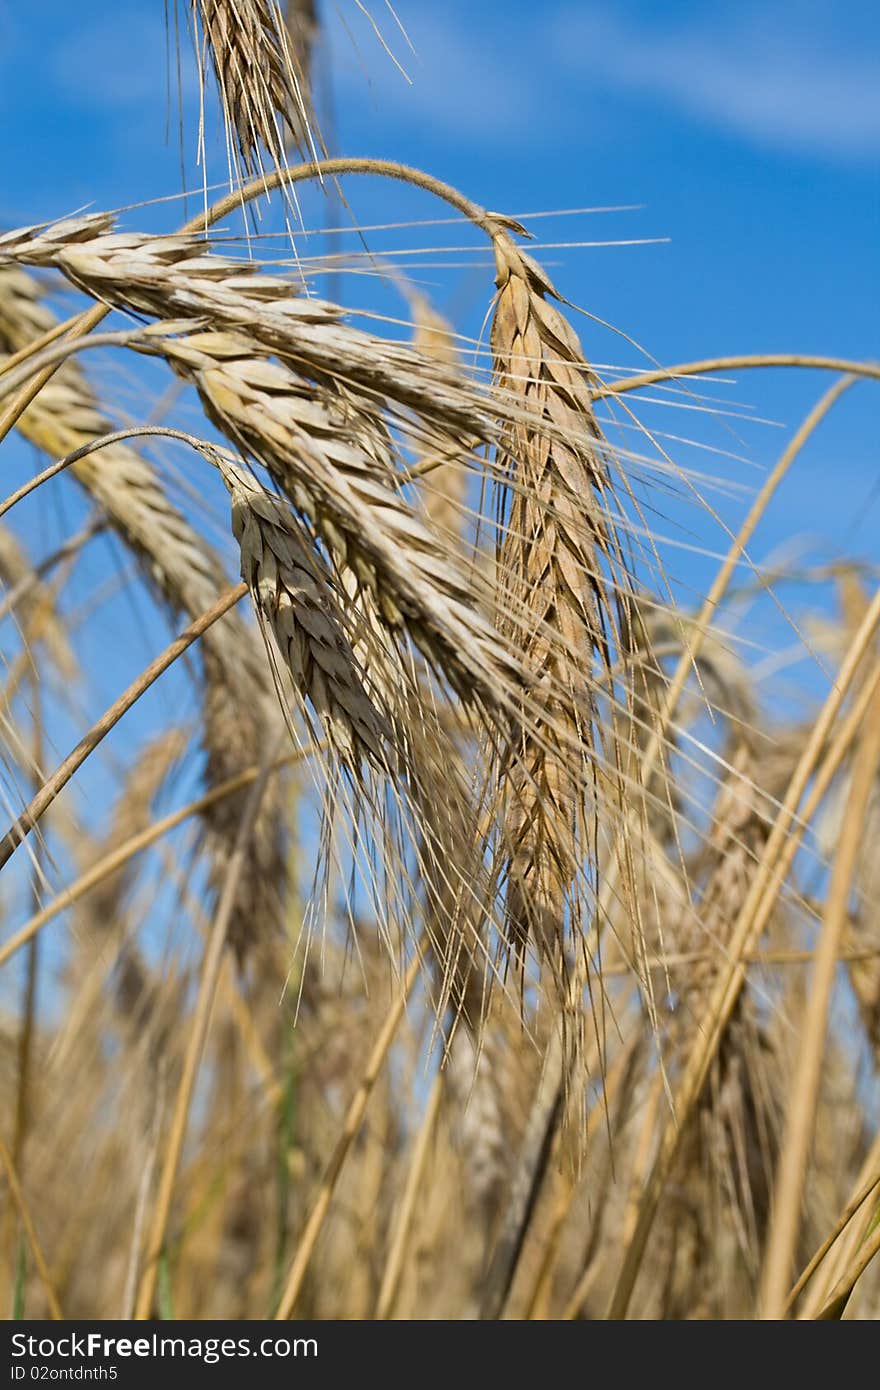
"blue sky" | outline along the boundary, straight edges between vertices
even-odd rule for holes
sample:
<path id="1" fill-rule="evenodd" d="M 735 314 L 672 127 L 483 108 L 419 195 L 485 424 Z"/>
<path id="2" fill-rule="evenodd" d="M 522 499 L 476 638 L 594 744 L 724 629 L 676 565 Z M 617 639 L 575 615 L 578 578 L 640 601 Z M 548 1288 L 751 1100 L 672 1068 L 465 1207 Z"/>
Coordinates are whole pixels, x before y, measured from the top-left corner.
<path id="1" fill-rule="evenodd" d="M 514 211 L 642 203 L 641 211 L 540 224 L 544 241 L 666 237 L 668 245 L 546 252 L 561 290 L 579 304 L 624 329 L 664 362 L 723 352 L 797 349 L 861 357 L 876 355 L 880 269 L 880 9 L 866 0 L 744 0 L 725 6 L 688 0 L 606 0 L 548 3 L 398 0 L 413 52 L 382 0 L 369 0 L 377 26 L 409 80 L 392 63 L 354 0 L 326 4 L 327 31 L 320 55 L 319 98 L 331 140 L 340 151 L 401 157 L 453 181 L 487 205 Z M 10 136 L 0 146 L 1 219 L 10 225 L 59 214 L 79 205 L 117 206 L 181 190 L 176 59 L 168 79 L 164 0 L 45 0 L 37 24 L 25 6 L 0 3 L 0 120 Z M 862 387 L 840 411 L 833 437 L 845 445 L 834 476 L 862 475 L 871 465 L 870 392 Z M 760 412 L 793 423 L 822 382 L 748 377 L 748 395 Z M 352 206 L 362 222 L 437 212 L 392 186 L 350 184 Z M 789 521 L 842 539 L 851 520 L 848 485 L 825 516 L 812 517 L 808 496 L 792 499 Z M 185 157 L 191 187 L 201 182 L 195 167 L 197 83 L 185 34 L 182 70 Z M 436 296 L 457 311 L 476 313 L 484 281 L 464 271 L 434 276 Z M 178 209 L 173 205 L 128 215 L 146 226 L 173 226 Z M 209 149 L 210 176 L 224 177 L 223 150 L 217 139 Z M 411 234 L 370 238 L 373 246 L 413 244 Z M 312 200 L 306 213 L 319 219 L 325 212 Z"/>
<path id="2" fill-rule="evenodd" d="M 665 363 L 724 353 L 788 351 L 880 357 L 880 7 L 865 0 L 738 0 L 734 6 L 695 0 L 567 0 L 535 6 L 532 0 L 396 0 L 406 39 L 383 0 L 370 0 L 371 13 L 395 63 L 354 0 L 324 5 L 327 26 L 319 57 L 318 97 L 330 142 L 339 152 L 391 156 L 427 168 L 490 206 L 512 212 L 639 204 L 638 210 L 537 221 L 540 255 L 566 297 L 622 329 Z M 164 0 L 45 0 L 37 9 L 0 0 L 0 223 L 14 225 L 50 218 L 84 205 L 117 207 L 179 193 L 184 180 L 197 190 L 203 175 L 195 166 L 198 85 L 186 33 L 179 78 L 184 123 L 181 147 L 176 56 L 169 63 Z M 847 548 L 880 563 L 876 389 L 863 384 L 849 394 L 800 462 L 754 546 L 757 559 L 794 536 L 813 558 L 828 560 Z M 92 639 L 90 679 L 108 699 L 154 653 L 161 638 L 155 617 L 126 599 L 109 601 Z M 723 464 L 726 475 L 751 488 L 785 445 L 782 429 L 645 407 L 646 423 L 742 453 L 749 461 Z M 484 251 L 448 254 L 446 268 L 413 271 L 465 332 L 478 333 L 492 285 Z M 828 380 L 804 373 L 750 374 L 724 391 L 791 429 L 799 423 Z M 392 184 L 350 183 L 350 204 L 362 223 L 442 216 L 445 210 Z M 60 489 L 28 513 L 35 552 L 43 553 L 77 522 L 77 500 Z M 480 243 L 458 227 L 369 234 L 374 249 Z M 593 360 L 637 367 L 642 360 L 632 346 L 578 318 L 586 351 Z M 92 364 L 126 412 L 144 418 L 138 379 L 117 363 Z M 128 225 L 173 228 L 181 208 L 174 202 L 127 212 Z M 706 564 L 680 550 L 676 574 L 695 589 L 705 580 Z M 655 239 L 658 244 L 565 249 L 558 241 Z M 344 295 L 357 305 L 376 296 L 372 282 L 346 277 Z M 305 218 L 318 225 L 331 214 L 314 192 L 304 202 Z M 224 178 L 223 144 L 210 139 L 208 176 Z M 718 546 L 721 537 L 693 516 L 694 543 Z M 31 451 L 18 447 L 7 475 L 33 468 Z M 100 547 L 82 562 L 85 579 L 102 575 Z M 82 696 L 92 711 L 101 708 L 99 692 Z"/>

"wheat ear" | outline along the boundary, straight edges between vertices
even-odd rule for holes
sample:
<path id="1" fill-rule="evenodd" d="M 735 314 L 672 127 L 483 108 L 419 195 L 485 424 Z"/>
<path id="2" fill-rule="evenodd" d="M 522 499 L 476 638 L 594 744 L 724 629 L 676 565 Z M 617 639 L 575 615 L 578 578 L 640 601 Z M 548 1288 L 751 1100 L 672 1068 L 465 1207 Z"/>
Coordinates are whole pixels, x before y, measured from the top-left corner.
<path id="1" fill-rule="evenodd" d="M 197 48 L 203 70 L 206 49 L 214 70 L 225 124 L 237 146 L 241 162 L 247 173 L 261 172 L 265 153 L 277 169 L 286 168 L 285 144 L 289 141 L 306 154 L 312 145 L 311 130 L 314 116 L 309 87 L 309 61 L 312 33 L 304 24 L 288 29 L 278 0 L 191 0 L 192 12 L 204 41 Z"/>
<path id="2" fill-rule="evenodd" d="M 592 668 L 596 654 L 606 671 L 618 627 L 612 585 L 625 597 L 629 581 L 611 518 L 612 492 L 605 445 L 591 409 L 589 372 L 576 336 L 552 301 L 559 296 L 541 268 L 515 245 L 510 236 L 500 231 L 494 238 L 498 293 L 491 335 L 496 385 L 503 395 L 523 403 L 523 418 L 504 434 L 499 466 L 510 482 L 497 568 L 504 577 L 504 599 L 514 616 L 506 622 L 512 639 L 519 628 L 527 670 L 545 692 L 540 723 L 512 754 L 512 793 L 507 835 L 509 844 L 508 931 L 519 949 L 532 936 L 559 962 L 564 950 L 565 908 L 585 861 L 596 808 L 588 806 L 587 790 L 601 756 L 596 747 L 597 709 Z M 573 764 L 571 748 L 582 749 L 586 766 Z"/>
<path id="3" fill-rule="evenodd" d="M 346 621 L 331 575 L 287 504 L 270 494 L 247 470 L 225 461 L 221 465 L 221 473 L 231 496 L 233 530 L 240 547 L 242 576 L 248 583 L 260 622 L 270 634 L 301 698 L 310 704 L 324 733 L 353 770 L 357 770 L 364 756 L 381 768 L 386 758 L 384 749 L 390 730 L 366 690 L 364 677 L 346 631 Z"/>
<path id="4" fill-rule="evenodd" d="M 189 238 L 105 235 L 109 219 L 98 216 L 0 237 L 0 258 L 58 267 L 78 286 L 121 308 L 145 310 L 167 320 L 207 315 L 220 325 L 216 330 L 151 339 L 151 350 L 161 351 L 198 390 L 208 414 L 245 454 L 263 463 L 335 556 L 376 599 L 379 616 L 390 629 L 406 627 L 420 648 L 462 695 L 495 706 L 521 677 L 519 663 L 497 636 L 475 598 L 471 578 L 460 573 L 452 553 L 427 528 L 400 493 L 380 404 L 387 397 L 399 408 L 417 409 L 428 423 L 480 436 L 490 429 L 483 396 L 468 389 L 404 345 L 389 343 L 346 326 L 333 306 L 294 297 L 291 283 L 257 275 L 223 258 L 203 255 L 204 243 Z"/>

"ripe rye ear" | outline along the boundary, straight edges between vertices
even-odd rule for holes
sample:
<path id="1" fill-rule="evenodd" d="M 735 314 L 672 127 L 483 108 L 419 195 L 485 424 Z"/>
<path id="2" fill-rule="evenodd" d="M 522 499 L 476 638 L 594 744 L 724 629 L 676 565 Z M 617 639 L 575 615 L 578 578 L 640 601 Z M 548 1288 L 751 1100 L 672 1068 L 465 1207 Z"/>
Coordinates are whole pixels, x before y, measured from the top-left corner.
<path id="1" fill-rule="evenodd" d="M 567 908 L 574 908 L 585 866 L 593 857 L 600 764 L 614 756 L 615 729 L 600 726 L 594 664 L 609 673 L 618 636 L 618 610 L 629 599 L 629 576 L 613 520 L 614 500 L 605 444 L 590 405 L 590 374 L 577 338 L 552 300 L 559 297 L 543 270 L 503 232 L 494 237 L 497 299 L 491 334 L 495 386 L 503 399 L 520 407 L 513 425 L 505 423 L 497 461 L 503 478 L 497 569 L 501 604 L 498 627 L 520 651 L 539 698 L 529 731 L 510 749 L 503 775 L 508 777 L 507 841 L 509 856 L 507 914 L 510 943 L 520 952 L 531 937 L 557 973 L 564 970 Z"/>

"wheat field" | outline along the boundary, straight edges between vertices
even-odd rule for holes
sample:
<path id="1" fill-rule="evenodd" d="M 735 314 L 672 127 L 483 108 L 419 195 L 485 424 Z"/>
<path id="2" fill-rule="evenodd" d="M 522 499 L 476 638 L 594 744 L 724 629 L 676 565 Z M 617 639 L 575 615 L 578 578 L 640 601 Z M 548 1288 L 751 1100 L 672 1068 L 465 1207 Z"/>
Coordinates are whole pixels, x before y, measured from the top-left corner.
<path id="1" fill-rule="evenodd" d="M 793 543 L 762 563 L 751 541 L 815 436 L 832 439 L 838 401 L 878 391 L 878 363 L 812 354 L 741 354 L 617 372 L 587 357 L 597 326 L 579 314 L 524 223 L 444 181 L 443 172 L 333 149 L 312 67 L 323 14 L 311 0 L 179 0 L 168 44 L 198 70 L 205 131 L 224 151 L 225 183 L 142 207 L 58 212 L 48 188 L 45 223 L 0 230 L 0 448 L 10 459 L 0 502 L 3 818 L 0 840 L 0 1304 L 5 1318 L 330 1319 L 870 1319 L 880 1315 L 880 860 L 880 592 L 875 569 L 858 554 L 815 565 Z M 415 265 L 368 252 L 321 260 L 307 236 L 338 217 L 357 227 L 361 192 L 406 185 L 430 211 L 411 243 L 427 265 L 443 218 L 474 247 L 482 333 L 445 316 Z M 811 382 L 814 407 L 787 431 L 768 472 L 739 474 L 735 449 L 677 447 L 754 381 L 799 372 Z M 700 552 L 705 584 L 677 583 L 678 542 Z M 642 422 L 648 396 L 671 406 L 666 433 Z"/>

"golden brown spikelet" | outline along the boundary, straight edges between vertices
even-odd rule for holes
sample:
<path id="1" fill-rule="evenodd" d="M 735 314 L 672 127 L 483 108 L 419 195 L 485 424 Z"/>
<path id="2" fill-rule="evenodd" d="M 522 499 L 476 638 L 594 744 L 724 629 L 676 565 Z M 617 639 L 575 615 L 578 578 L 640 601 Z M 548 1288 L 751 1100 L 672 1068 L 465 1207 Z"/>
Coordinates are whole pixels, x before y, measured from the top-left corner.
<path id="1" fill-rule="evenodd" d="M 381 768 L 385 762 L 389 729 L 367 692 L 363 675 L 346 632 L 345 620 L 331 576 L 287 505 L 267 492 L 245 469 L 223 462 L 220 470 L 231 495 L 233 531 L 240 546 L 242 577 L 247 580 L 260 621 L 271 636 L 300 698 L 311 706 L 318 718 L 319 732 L 326 736 L 355 773 L 363 756 Z"/>

